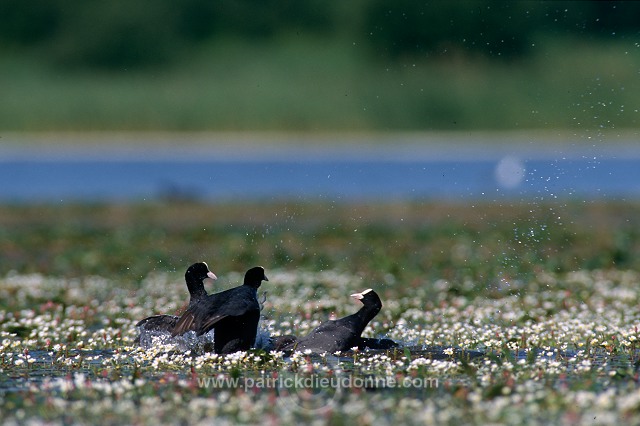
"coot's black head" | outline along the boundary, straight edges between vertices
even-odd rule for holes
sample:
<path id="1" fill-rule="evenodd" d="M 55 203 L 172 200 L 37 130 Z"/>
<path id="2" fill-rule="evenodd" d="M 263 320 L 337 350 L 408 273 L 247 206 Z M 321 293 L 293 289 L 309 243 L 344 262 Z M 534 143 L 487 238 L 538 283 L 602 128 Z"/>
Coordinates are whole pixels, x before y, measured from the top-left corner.
<path id="1" fill-rule="evenodd" d="M 259 266 L 249 269 L 245 274 L 244 281 L 244 285 L 247 285 L 257 289 L 260 287 L 262 281 L 268 281 L 268 278 L 266 277 L 264 267 Z"/>
<path id="2" fill-rule="evenodd" d="M 382 303 L 381 300 L 375 291 L 371 289 L 367 289 L 359 293 L 352 294 L 351 297 L 359 300 L 367 307 L 382 307 Z"/>
<path id="3" fill-rule="evenodd" d="M 209 269 L 208 265 L 204 262 L 195 263 L 188 268 L 185 274 L 185 278 L 187 282 L 192 281 L 201 281 L 207 278 L 210 278 L 216 281 L 217 277 L 213 272 L 212 273 Z"/>

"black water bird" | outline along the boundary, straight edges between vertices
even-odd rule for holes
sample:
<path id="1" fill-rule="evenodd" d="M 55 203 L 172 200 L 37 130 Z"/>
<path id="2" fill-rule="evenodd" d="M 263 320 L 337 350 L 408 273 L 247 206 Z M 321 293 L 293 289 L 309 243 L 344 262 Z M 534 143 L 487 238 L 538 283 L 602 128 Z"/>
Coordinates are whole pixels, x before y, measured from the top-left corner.
<path id="1" fill-rule="evenodd" d="M 195 331 L 197 335 L 202 335 L 213 329 L 215 330 L 214 345 L 215 352 L 219 354 L 226 354 L 250 349 L 256 340 L 257 330 L 260 314 L 260 304 L 257 297 L 257 290 L 263 281 L 268 281 L 263 268 L 259 266 L 250 269 L 245 273 L 243 285 L 221 292 L 207 296 L 191 307 L 180 317 L 172 332 L 173 337 L 191 330 Z"/>
<path id="2" fill-rule="evenodd" d="M 204 287 L 204 279 L 209 278 L 216 281 L 217 276 L 209 270 L 208 265 L 204 262 L 198 262 L 190 266 L 185 273 L 185 280 L 190 296 L 188 308 L 192 307 L 202 299 L 208 295 Z M 137 322 L 136 327 L 146 331 L 171 332 L 177 323 L 180 317 L 172 315 L 154 315 Z"/>
<path id="3" fill-rule="evenodd" d="M 310 350 L 317 353 L 324 352 L 333 353 L 339 351 L 346 351 L 354 347 L 377 349 L 385 349 L 397 346 L 394 342 L 388 339 L 365 339 L 360 336 L 367 325 L 378 313 L 382 307 L 382 303 L 377 293 L 370 288 L 360 293 L 350 295 L 363 303 L 363 307 L 357 313 L 335 320 L 330 320 L 321 324 L 306 336 L 300 339 L 294 340 L 290 338 L 283 340 L 276 350 L 286 351 L 290 350 L 303 351 Z"/>

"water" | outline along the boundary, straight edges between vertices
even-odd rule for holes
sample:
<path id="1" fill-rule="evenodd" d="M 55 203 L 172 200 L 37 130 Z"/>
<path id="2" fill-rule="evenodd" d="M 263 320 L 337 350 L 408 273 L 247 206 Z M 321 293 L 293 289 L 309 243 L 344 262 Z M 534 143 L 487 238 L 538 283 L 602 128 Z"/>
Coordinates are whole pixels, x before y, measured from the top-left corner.
<path id="1" fill-rule="evenodd" d="M 222 201 L 289 198 L 339 201 L 366 200 L 457 199 L 485 199 L 490 201 L 506 199 L 545 200 L 557 198 L 611 198 L 640 199 L 640 151 L 635 149 L 601 152 L 562 151 L 509 149 L 439 148 L 433 151 L 413 146 L 381 147 L 358 150 L 354 148 L 307 148 L 299 147 L 245 150 L 191 148 L 154 150 L 141 148 L 86 149 L 68 148 L 61 151 L 51 150 L 0 149 L 0 201 L 28 202 L 33 201 L 65 202 L 70 201 L 133 201 L 165 199 L 191 199 L 211 202 Z"/>
<path id="2" fill-rule="evenodd" d="M 108 350 L 70 350 L 64 355 L 42 350 L 33 350 L 28 353 L 34 360 L 34 364 L 20 372 L 4 376 L 0 381 L 0 396 L 9 392 L 25 391 L 34 386 L 41 386 L 44 382 L 59 379 L 73 380 L 78 374 L 91 379 L 97 378 L 96 374 L 120 351 Z M 395 359 L 408 356 L 412 359 L 422 358 L 437 360 L 453 360 L 458 359 L 468 362 L 477 359 L 501 359 L 504 355 L 493 352 L 485 353 L 481 351 L 452 348 L 448 352 L 446 347 L 400 346 L 399 348 L 388 350 L 368 350 L 363 353 L 373 357 L 377 354 L 388 355 Z M 593 367 L 604 366 L 607 372 L 627 368 L 637 368 L 638 362 L 636 357 L 631 358 L 626 355 L 615 355 L 603 350 L 596 350 L 589 358 Z M 548 350 L 533 350 L 533 357 L 523 350 L 511 352 L 509 356 L 517 360 L 532 361 L 538 359 L 561 359 L 567 373 L 572 373 L 576 367 L 570 360 L 578 355 L 574 351 L 560 352 L 550 349 Z M 348 352 L 338 356 L 329 356 L 311 355 L 316 359 L 335 363 L 333 367 L 345 371 L 353 372 L 353 353 Z M 121 368 L 128 363 L 119 358 L 120 373 L 125 376 L 133 374 L 136 362 L 132 356 L 129 368 Z M 75 360 L 74 365 L 60 369 L 59 359 Z M 188 375 L 187 370 L 178 370 L 174 372 L 184 378 Z M 152 376 L 148 378 L 152 381 L 159 380 L 162 372 L 158 371 L 158 377 Z M 168 343 L 165 341 L 156 341 L 156 344 Z M 203 351 L 196 351 L 191 354 L 201 354 Z M 4 356 L 18 355 L 8 353 Z M 190 351 L 196 348 L 192 345 Z M 177 342 L 178 346 L 183 343 Z M 126 355 L 126 351 L 121 355 Z"/>

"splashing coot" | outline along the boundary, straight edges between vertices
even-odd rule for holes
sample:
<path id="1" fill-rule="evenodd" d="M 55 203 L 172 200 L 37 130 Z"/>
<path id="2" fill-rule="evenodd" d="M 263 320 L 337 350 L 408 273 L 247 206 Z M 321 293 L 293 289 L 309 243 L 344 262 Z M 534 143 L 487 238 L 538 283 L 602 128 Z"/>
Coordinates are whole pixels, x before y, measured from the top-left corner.
<path id="1" fill-rule="evenodd" d="M 388 349 L 398 345 L 388 339 L 365 339 L 360 336 L 367 325 L 378 313 L 382 307 L 382 303 L 377 293 L 370 288 L 360 293 L 350 295 L 363 303 L 363 307 L 357 313 L 335 320 L 330 320 L 321 324 L 306 336 L 298 340 L 287 337 L 276 347 L 280 350 L 286 351 L 290 350 L 303 351 L 310 350 L 317 353 L 324 352 L 333 353 L 337 351 L 345 351 L 355 347 L 377 349 Z"/>
<path id="2" fill-rule="evenodd" d="M 210 271 L 208 265 L 204 262 L 198 262 L 190 266 L 185 273 L 185 280 L 190 296 L 188 308 L 190 308 L 208 295 L 204 287 L 204 281 L 207 277 L 216 281 L 217 275 Z M 178 322 L 179 316 L 169 315 L 155 315 L 145 318 L 135 325 L 141 330 L 157 332 L 163 332 L 170 333 Z"/>
<path id="3" fill-rule="evenodd" d="M 215 352 L 219 354 L 226 354 L 250 349 L 256 339 L 257 329 L 260 316 L 260 305 L 257 298 L 257 290 L 263 281 L 268 281 L 263 267 L 258 266 L 250 269 L 245 273 L 243 285 L 218 293 L 207 296 L 188 309 L 177 322 L 172 332 L 174 336 L 193 330 L 198 336 L 215 329 L 214 348 Z"/>

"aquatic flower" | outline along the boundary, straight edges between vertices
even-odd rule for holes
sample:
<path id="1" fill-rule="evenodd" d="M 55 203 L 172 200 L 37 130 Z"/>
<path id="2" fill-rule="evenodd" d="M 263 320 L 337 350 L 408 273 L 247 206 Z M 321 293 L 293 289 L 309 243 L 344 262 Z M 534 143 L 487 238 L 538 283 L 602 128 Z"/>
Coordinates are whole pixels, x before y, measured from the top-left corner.
<path id="1" fill-rule="evenodd" d="M 438 377 L 441 383 L 437 399 L 419 392 L 393 393 L 394 401 L 379 397 L 380 393 L 345 395 L 345 404 L 334 407 L 335 416 L 357 416 L 364 400 L 375 418 L 420 419 L 430 423 L 466 417 L 460 406 L 486 423 L 517 423 L 544 410 L 556 414 L 561 407 L 582 407 L 584 413 L 621 413 L 635 420 L 640 398 L 632 389 L 607 395 L 601 390 L 627 383 L 627 370 L 618 368 L 604 348 L 611 347 L 631 360 L 640 315 L 634 314 L 632 291 L 638 284 L 638 273 L 586 272 L 558 275 L 545 272 L 534 279 L 543 291 L 491 299 L 442 296 L 427 310 L 419 302 L 429 300 L 427 291 L 417 288 L 415 298 L 397 297 L 385 304 L 385 318 L 371 322 L 366 336 L 386 335 L 408 345 L 440 345 L 447 356 L 455 356 L 454 348 L 485 348 L 499 355 L 462 363 L 456 360 L 437 360 L 417 355 L 404 356 L 403 350 L 385 353 L 359 352 L 355 361 L 349 352 L 341 367 L 310 354 L 298 353 L 286 359 L 282 353 L 270 352 L 268 356 L 250 352 L 224 356 L 204 352 L 197 347 L 163 343 L 161 338 L 145 349 L 133 345 L 135 320 L 151 311 L 163 312 L 181 298 L 178 292 L 140 303 L 126 292 L 113 291 L 102 279 L 87 283 L 83 291 L 74 291 L 69 306 L 42 311 L 18 302 L 15 312 L 0 311 L 1 368 L 21 374 L 44 365 L 62 373 L 73 371 L 70 380 L 51 380 L 39 387 L 28 385 L 32 392 L 43 394 L 53 410 L 62 408 L 72 413 L 120 410 L 130 423 L 140 423 L 140 418 L 162 416 L 166 413 L 197 423 L 208 415 L 222 416 L 241 411 L 249 423 L 256 422 L 260 414 L 274 413 L 276 393 L 268 390 L 246 393 L 221 391 L 202 396 L 206 389 L 192 390 L 195 377 L 254 377 L 273 374 L 293 374 L 297 371 L 329 376 Z M 296 330 L 308 329 L 326 318 L 326 312 L 334 311 L 341 315 L 351 311 L 341 288 L 327 282 L 328 290 L 319 296 L 308 289 L 296 289 L 301 281 L 316 283 L 317 274 L 306 272 L 287 272 L 282 274 L 295 282 L 290 293 L 275 294 L 264 314 L 269 317 L 263 322 L 271 334 L 293 333 L 293 316 L 282 322 L 275 319 L 291 308 L 328 309 L 296 321 Z M 40 277 L 33 295 L 71 285 L 81 289 L 80 284 Z M 589 297 L 585 302 L 561 307 L 568 281 L 575 295 L 585 288 Z M 158 275 L 141 283 L 159 294 L 173 286 Z M 414 407 L 411 417 L 394 409 L 399 406 Z M 505 349 L 522 353 L 513 359 L 501 355 Z M 169 372 L 176 378 L 160 383 L 157 378 Z M 579 380 L 594 387 L 583 390 L 571 380 Z M 17 284 L 15 292 L 23 292 L 24 301 L 32 297 Z M 346 287 L 358 285 L 343 277 L 339 279 Z M 12 330 L 27 330 L 27 337 L 18 337 Z M 161 392 L 165 407 L 157 404 L 157 392 Z M 121 309 L 129 303 L 137 306 L 130 311 Z M 95 303 L 108 293 L 108 303 Z M 303 299 L 314 300 L 313 305 L 300 304 Z M 139 402 L 137 406 L 130 404 L 134 394 Z M 528 317 L 521 318 L 518 312 L 527 312 Z M 62 391 L 67 399 L 57 398 Z M 134 368 L 139 376 L 130 376 Z M 194 406 L 198 412 L 188 412 Z"/>

